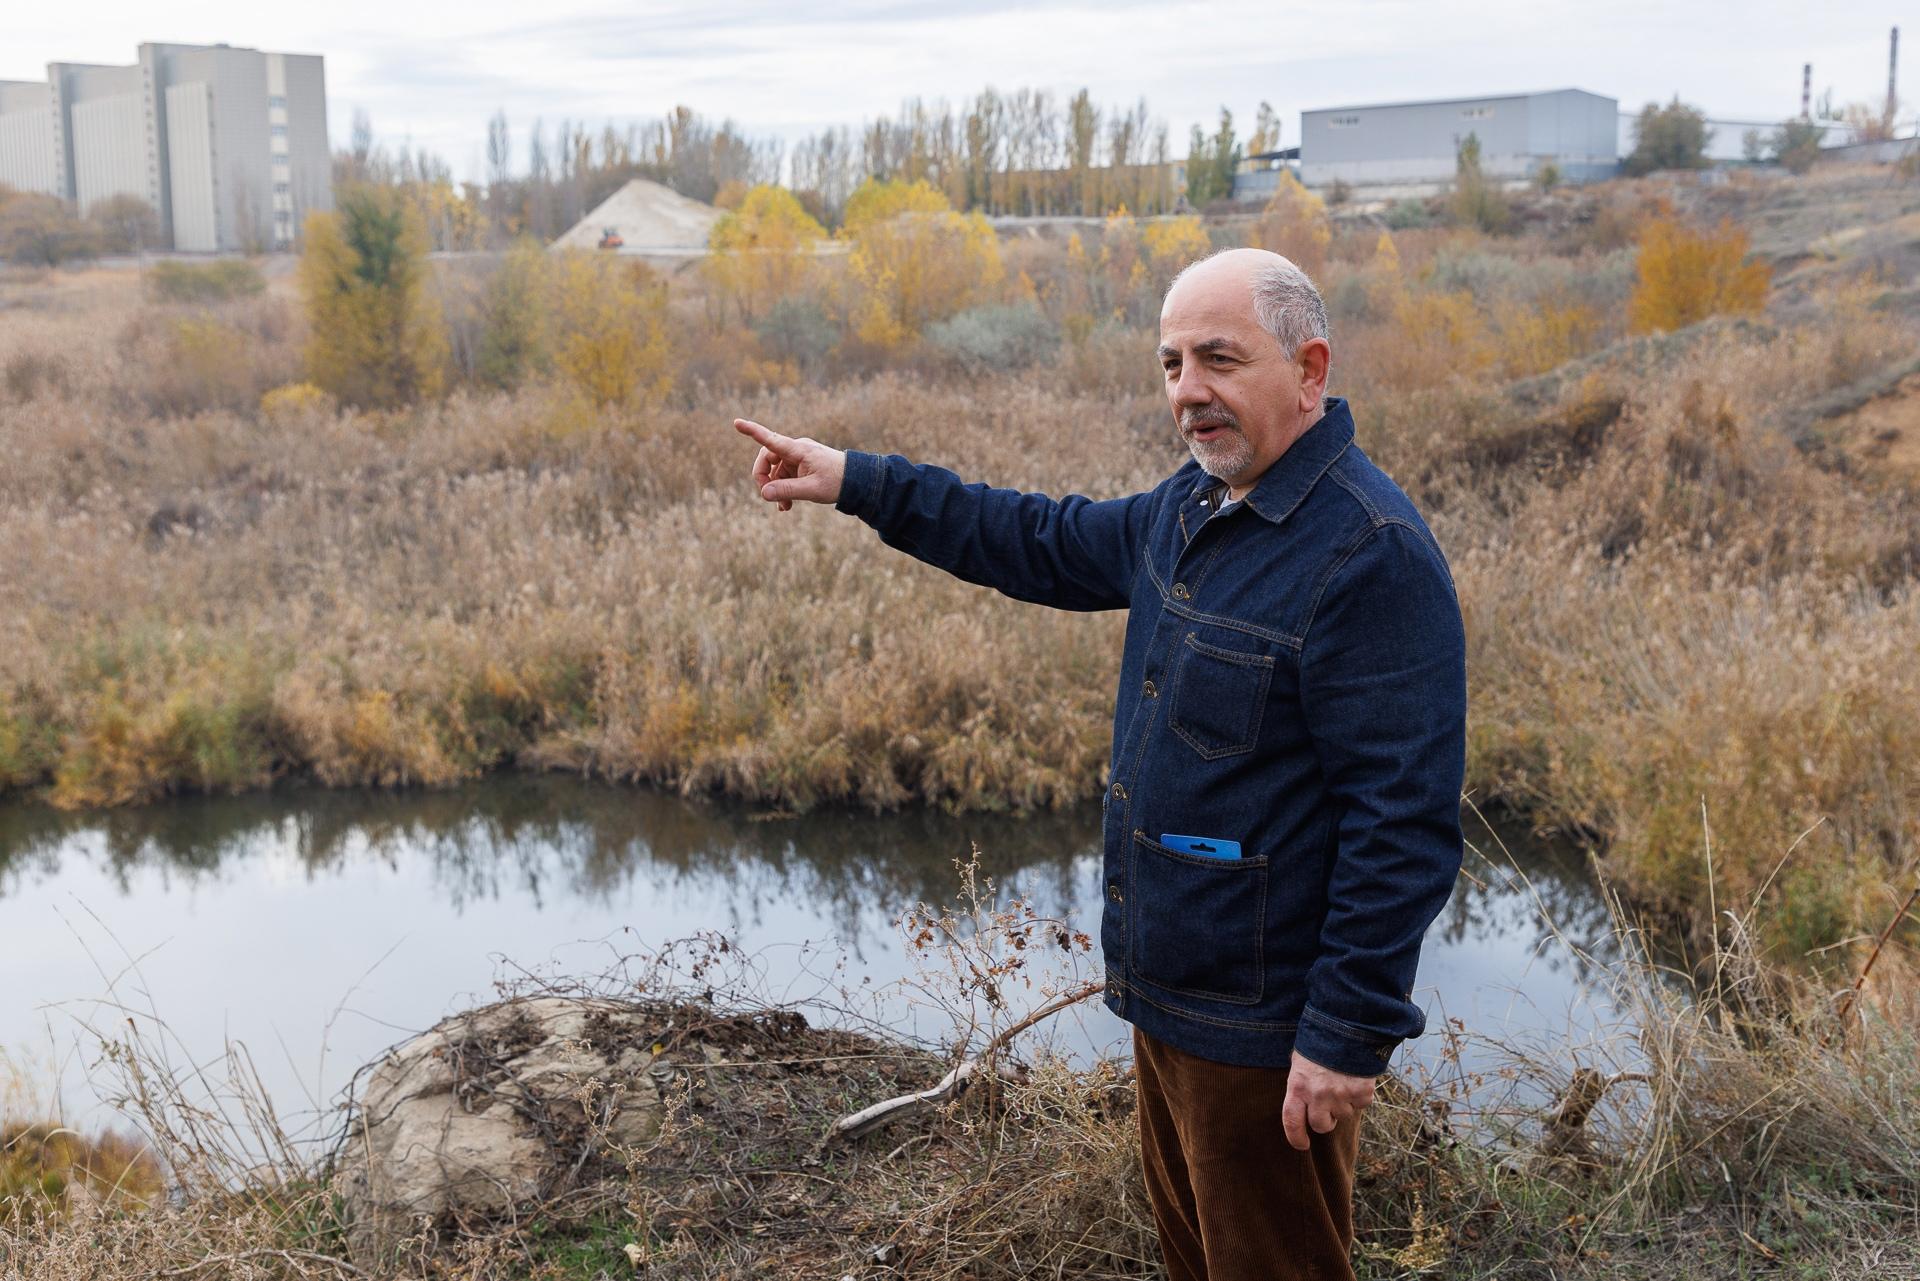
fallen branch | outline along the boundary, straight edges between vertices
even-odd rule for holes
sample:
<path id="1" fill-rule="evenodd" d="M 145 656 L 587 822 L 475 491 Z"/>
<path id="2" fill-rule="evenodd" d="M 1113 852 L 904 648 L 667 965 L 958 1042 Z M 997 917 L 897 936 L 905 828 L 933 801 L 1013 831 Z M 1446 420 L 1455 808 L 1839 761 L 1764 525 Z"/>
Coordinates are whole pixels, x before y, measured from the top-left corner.
<path id="1" fill-rule="evenodd" d="M 928 1110 L 960 1094 L 973 1079 L 985 1073 L 999 1079 L 1015 1081 L 1024 1079 L 1025 1069 L 999 1060 L 997 1056 L 1015 1036 L 1065 1009 L 1102 993 L 1104 983 L 1089 981 L 1053 999 L 994 1036 L 977 1055 L 960 1063 L 929 1089 L 881 1101 L 836 1120 L 828 1130 L 827 1142 L 846 1141 L 858 1138 L 899 1117 Z"/>
<path id="2" fill-rule="evenodd" d="M 1628 1082 L 1648 1082 L 1648 1074 L 1633 1072 L 1619 1072 L 1609 1076 L 1590 1068 L 1578 1067 L 1573 1073 L 1570 1083 L 1557 1102 L 1554 1112 L 1547 1121 L 1538 1150 L 1538 1156 L 1549 1159 L 1571 1158 L 1577 1161 L 1591 1161 L 1594 1155 L 1587 1129 L 1587 1122 L 1607 1091 L 1615 1085 Z"/>

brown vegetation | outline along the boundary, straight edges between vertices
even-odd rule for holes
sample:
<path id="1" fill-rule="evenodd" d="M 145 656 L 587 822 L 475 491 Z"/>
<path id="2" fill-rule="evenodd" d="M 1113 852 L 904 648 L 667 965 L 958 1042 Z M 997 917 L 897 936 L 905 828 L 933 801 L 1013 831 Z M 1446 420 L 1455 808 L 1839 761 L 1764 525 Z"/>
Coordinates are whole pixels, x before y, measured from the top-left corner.
<path id="1" fill-rule="evenodd" d="M 139 300 L 133 278 L 83 294 L 27 281 L 1 322 L 0 527 L 16 571 L 0 583 L 0 785 L 80 806 L 257 787 L 294 772 L 331 784 L 437 784 L 506 765 L 642 779 L 794 809 L 829 803 L 1028 808 L 1082 800 L 1099 790 L 1120 620 L 1032 611 L 878 551 L 862 527 L 818 510 L 774 521 L 742 483 L 724 420 L 739 411 L 848 446 L 904 452 L 1008 485 L 1106 495 L 1147 487 L 1179 462 L 1148 354 L 1159 289 L 1212 240 L 1198 220 L 1112 218 L 1096 238 L 993 240 L 929 188 L 883 184 L 850 201 L 851 254 L 734 272 L 723 287 L 774 295 L 712 308 L 699 273 L 631 281 L 618 263 L 517 250 L 479 280 L 398 264 L 376 289 L 322 236 L 309 252 L 302 309 L 286 293 L 194 304 Z M 1911 720 L 1919 519 L 1911 492 L 1794 446 L 1790 408 L 1901 359 L 1909 325 L 1842 280 L 1781 328 L 1710 323 L 1623 344 L 1628 293 L 1650 289 L 1692 314 L 1749 305 L 1734 232 L 1692 233 L 1660 213 L 1634 253 L 1451 231 L 1328 231 L 1327 215 L 1288 190 L 1263 223 L 1328 235 L 1324 282 L 1336 322 L 1336 383 L 1355 396 L 1364 446 L 1416 495 L 1452 556 L 1473 641 L 1472 785 L 1552 823 L 1604 834 L 1624 890 L 1708 929 L 1696 840 L 1702 800 L 1724 836 L 1719 875 L 1727 893 L 1751 893 L 1801 830 L 1815 828 L 1772 884 L 1790 905 L 1769 941 L 1795 956 L 1878 927 L 1886 890 L 1914 865 L 1920 780 Z M 1741 284 L 1660 255 L 1696 241 Z M 377 340 L 398 325 L 451 330 L 396 349 Z M 363 210 L 404 251 L 404 209 Z"/>

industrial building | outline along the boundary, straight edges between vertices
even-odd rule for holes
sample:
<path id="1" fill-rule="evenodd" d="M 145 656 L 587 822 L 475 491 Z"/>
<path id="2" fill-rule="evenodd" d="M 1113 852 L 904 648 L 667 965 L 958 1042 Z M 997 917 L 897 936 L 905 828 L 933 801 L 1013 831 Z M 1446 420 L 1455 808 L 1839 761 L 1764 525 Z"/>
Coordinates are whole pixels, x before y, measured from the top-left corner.
<path id="1" fill-rule="evenodd" d="M 1618 101 L 1574 88 L 1545 92 L 1436 101 L 1328 108 L 1303 112 L 1299 156 L 1301 181 L 1312 188 L 1343 182 L 1355 188 L 1399 189 L 1410 195 L 1435 189 L 1453 179 L 1459 146 L 1471 133 L 1479 142 L 1483 172 L 1495 180 L 1528 180 L 1551 162 L 1565 181 L 1582 182 L 1612 178 L 1618 169 Z"/>
<path id="2" fill-rule="evenodd" d="M 271 53 L 222 45 L 198 46 L 147 43 L 130 66 L 51 63 L 46 82 L 0 82 L 0 185 L 64 197 L 82 214 L 109 197 L 133 194 L 154 209 L 160 228 L 160 248 L 208 252 L 292 248 L 306 212 L 333 207 L 323 59 L 316 55 Z"/>

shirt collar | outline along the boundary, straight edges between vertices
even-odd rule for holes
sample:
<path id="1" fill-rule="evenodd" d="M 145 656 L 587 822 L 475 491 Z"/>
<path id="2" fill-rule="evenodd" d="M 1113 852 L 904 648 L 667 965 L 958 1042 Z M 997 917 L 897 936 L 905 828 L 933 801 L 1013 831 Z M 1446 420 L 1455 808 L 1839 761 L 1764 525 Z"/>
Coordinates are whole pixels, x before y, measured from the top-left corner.
<path id="1" fill-rule="evenodd" d="M 1264 519 L 1276 524 L 1283 522 L 1307 495 L 1324 472 L 1342 454 L 1354 438 L 1354 427 L 1347 402 L 1342 397 L 1327 397 L 1322 417 L 1288 447 L 1260 478 L 1242 502 Z M 1215 512 L 1226 502 L 1226 483 L 1202 473 L 1191 494 Z"/>

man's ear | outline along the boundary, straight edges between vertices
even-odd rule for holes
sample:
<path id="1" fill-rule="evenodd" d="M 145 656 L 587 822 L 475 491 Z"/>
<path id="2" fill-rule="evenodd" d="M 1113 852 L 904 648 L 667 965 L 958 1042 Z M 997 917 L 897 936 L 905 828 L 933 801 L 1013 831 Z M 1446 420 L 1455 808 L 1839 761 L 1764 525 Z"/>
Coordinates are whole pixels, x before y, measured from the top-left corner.
<path id="1" fill-rule="evenodd" d="M 1316 337 L 1303 342 L 1297 350 L 1295 359 L 1300 379 L 1300 410 L 1304 413 L 1312 413 L 1320 406 L 1326 390 L 1330 370 L 1331 352 L 1330 345 L 1326 339 Z"/>

